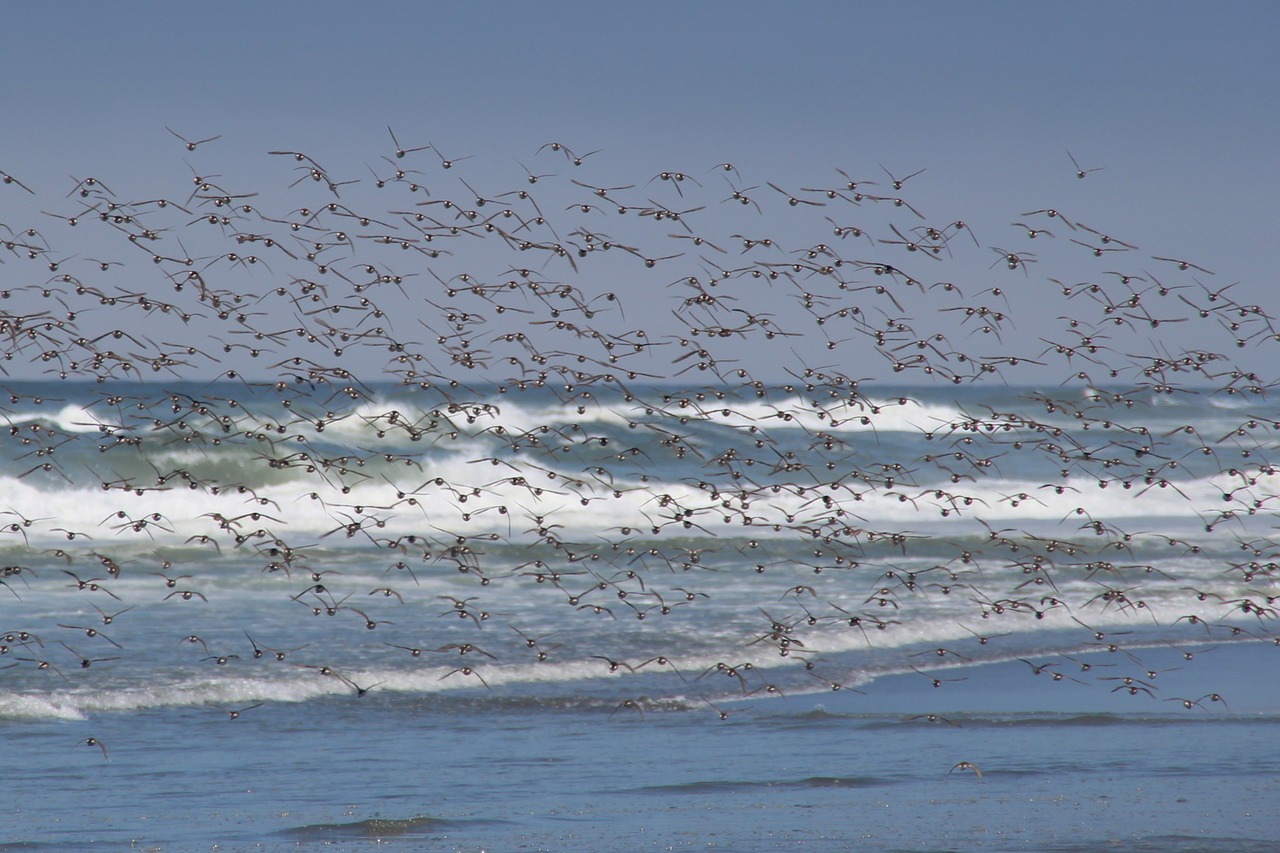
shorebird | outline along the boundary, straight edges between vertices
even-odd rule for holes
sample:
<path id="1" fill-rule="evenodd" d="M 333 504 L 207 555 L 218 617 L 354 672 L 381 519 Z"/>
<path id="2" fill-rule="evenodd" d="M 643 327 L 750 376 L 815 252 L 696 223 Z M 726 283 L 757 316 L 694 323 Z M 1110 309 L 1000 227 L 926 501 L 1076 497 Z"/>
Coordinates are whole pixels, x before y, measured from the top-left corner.
<path id="1" fill-rule="evenodd" d="M 921 169 L 883 181 L 771 173 L 724 161 L 705 170 L 606 170 L 604 159 L 549 141 L 532 155 L 566 165 L 565 175 L 535 171 L 509 156 L 473 179 L 435 144 L 404 146 L 388 125 L 391 146 L 351 165 L 290 148 L 268 151 L 276 175 L 263 183 L 194 168 L 174 192 L 131 193 L 123 180 L 76 176 L 44 193 L 0 171 L 7 204 L 0 228 L 0 373 L 0 421 L 17 490 L 2 513 L 11 553 L 0 573 L 13 616 L 106 640 L 122 661 L 139 655 L 133 636 L 159 603 L 218 666 L 236 660 L 221 635 L 242 630 L 257 661 L 353 638 L 346 616 L 296 627 L 289 614 L 261 629 L 256 608 L 279 594 L 299 619 L 352 613 L 390 639 L 353 648 L 410 668 L 423 653 L 473 655 L 516 669 L 556 656 L 596 678 L 689 660 L 686 636 L 717 638 L 701 655 L 737 694 L 847 688 L 832 648 L 856 638 L 941 686 L 953 680 L 914 667 L 925 655 L 969 661 L 947 630 L 1010 650 L 1038 674 L 1080 682 L 1057 669 L 1107 667 L 1023 642 L 1065 614 L 1093 635 L 1088 647 L 1125 653 L 1138 676 L 1089 680 L 1091 686 L 1160 698 L 1147 651 L 1117 643 L 1138 617 L 1159 643 L 1186 645 L 1185 633 L 1268 639 L 1280 597 L 1268 586 L 1278 537 L 1255 527 L 1275 506 L 1268 346 L 1280 341 L 1280 319 L 1235 284 L 1208 287 L 1213 247 L 1145 253 L 1091 221 L 1088 198 L 1006 214 L 1008 248 L 983 243 L 966 220 L 937 214 L 911 193 Z M 1166 537 L 1117 525 L 1118 508 L 1157 505 L 1188 534 Z M 431 642 L 404 634 L 368 602 L 380 595 L 405 613 L 435 607 Z M 29 630 L 3 633 L 0 654 L 61 674 Z M 30 501 L 73 486 L 86 514 L 65 522 L 41 516 Z M 249 566 L 262 601 L 239 609 L 222 567 Z M 346 560 L 414 580 L 393 589 L 330 568 Z M 1183 562 L 1236 551 L 1220 579 L 1192 578 Z M 1024 275 L 985 281 L 970 269 L 981 259 Z M 795 670 L 767 676 L 744 656 L 756 652 Z M 480 648 L 497 615 L 521 626 Z M 903 645 L 927 614 L 940 614 L 926 641 Z M 742 594 L 718 595 L 715 584 L 741 568 Z M 1155 602 L 1172 597 L 1181 616 L 1155 624 Z M 369 690 L 329 667 L 305 664 L 362 695 Z M 222 134 L 190 138 L 166 128 L 191 153 Z M 655 700 L 612 698 L 613 716 Z M 1230 422 L 1211 433 L 1201 416 L 1211 408 Z M 1109 620 L 1100 630 L 1080 621 L 1085 607 Z M 584 536 L 584 511 L 610 519 Z M 1172 697 L 1190 710 L 1222 697 Z M 63 387 L 56 400 L 28 377 Z M 1079 178 L 1097 172 L 1067 154 Z M 485 462 L 503 476 L 471 476 Z M 872 579 L 852 594 L 844 578 Z"/>
<path id="2" fill-rule="evenodd" d="M 77 742 L 77 745 L 85 745 L 98 748 L 102 753 L 104 759 L 109 759 L 107 747 L 99 739 L 92 737 L 89 737 Z"/>
<path id="3" fill-rule="evenodd" d="M 946 775 L 949 777 L 954 771 L 972 771 L 977 781 L 982 781 L 983 775 L 980 769 L 977 765 L 967 761 L 961 761 L 953 766 Z"/>

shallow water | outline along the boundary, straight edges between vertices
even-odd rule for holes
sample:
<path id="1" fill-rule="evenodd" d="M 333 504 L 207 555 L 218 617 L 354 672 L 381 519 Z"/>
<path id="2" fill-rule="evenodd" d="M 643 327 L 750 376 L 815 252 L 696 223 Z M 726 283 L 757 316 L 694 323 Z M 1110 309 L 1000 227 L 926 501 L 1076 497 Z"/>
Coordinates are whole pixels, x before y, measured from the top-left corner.
<path id="1" fill-rule="evenodd" d="M 645 715 L 490 703 L 485 696 L 440 698 L 383 693 L 268 704 L 233 720 L 213 708 L 161 709 L 97 715 L 86 721 L 7 722 L 2 730 L 10 767 L 21 767 L 3 803 L 6 849 L 296 850 L 331 847 L 452 850 L 827 849 L 902 851 L 957 850 L 1265 850 L 1280 842 L 1275 780 L 1280 756 L 1266 745 L 1280 732 L 1280 694 L 1272 678 L 1280 651 L 1256 642 L 1216 650 L 1218 675 L 1233 710 L 1173 709 L 1146 696 L 1110 695 L 1080 685 L 1025 677 L 1021 662 L 957 670 L 966 679 L 936 689 L 909 675 L 871 682 L 865 696 L 846 692 L 725 703 L 726 721 L 705 710 L 647 710 Z M 110 746 L 109 758 L 76 740 L 91 734 Z"/>

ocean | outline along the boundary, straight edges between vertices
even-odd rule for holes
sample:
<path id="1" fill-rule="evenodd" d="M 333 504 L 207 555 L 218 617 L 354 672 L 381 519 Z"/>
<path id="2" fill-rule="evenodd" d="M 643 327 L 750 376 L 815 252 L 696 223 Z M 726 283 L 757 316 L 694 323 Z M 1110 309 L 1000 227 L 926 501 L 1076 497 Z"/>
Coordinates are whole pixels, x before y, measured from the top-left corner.
<path id="1" fill-rule="evenodd" d="M 1243 535 L 1187 525 L 1185 505 L 1224 491 L 1223 474 L 1187 465 L 1176 491 L 1086 484 L 1059 493 L 1034 486 L 1051 472 L 1029 453 L 1002 455 L 999 471 L 965 486 L 982 519 L 898 499 L 898 487 L 872 487 L 835 523 L 788 472 L 761 466 L 748 498 L 708 493 L 664 442 L 678 429 L 690 451 L 751 454 L 754 433 L 709 413 L 695 420 L 607 398 L 565 418 L 549 392 L 483 393 L 449 405 L 389 385 L 341 407 L 326 399 L 321 433 L 306 395 L 284 408 L 268 393 L 220 385 L 168 383 L 163 392 L 202 419 L 188 426 L 207 438 L 220 418 L 234 419 L 240 441 L 117 443 L 150 427 L 114 398 L 138 399 L 153 388 L 11 382 L 10 423 L 37 434 L 58 433 L 57 470 L 33 472 L 11 436 L 3 473 L 6 519 L 0 718 L 12 780 L 4 803 L 5 849 L 310 849 L 388 844 L 394 849 L 824 849 L 1265 850 L 1278 839 L 1271 785 L 1280 757 L 1265 745 L 1280 715 L 1275 642 L 1264 607 L 1265 555 L 1242 555 Z M 1036 389 L 895 389 L 870 424 L 840 420 L 843 463 L 865 471 L 878 459 L 917 459 L 935 448 L 942 430 L 980 410 L 1025 410 Z M 1125 414 L 1166 439 L 1164 454 L 1194 459 L 1197 440 L 1178 426 L 1218 435 L 1247 415 L 1192 395 L 1135 401 Z M 769 429 L 772 455 L 818 470 L 825 448 L 811 448 L 813 401 L 781 390 L 766 403 L 734 402 L 737 417 L 760 417 L 753 404 L 794 415 Z M 350 460 L 309 472 L 301 456 L 284 466 L 263 465 L 260 441 L 288 417 L 309 457 Z M 915 492 L 928 485 L 920 471 L 897 474 Z"/>

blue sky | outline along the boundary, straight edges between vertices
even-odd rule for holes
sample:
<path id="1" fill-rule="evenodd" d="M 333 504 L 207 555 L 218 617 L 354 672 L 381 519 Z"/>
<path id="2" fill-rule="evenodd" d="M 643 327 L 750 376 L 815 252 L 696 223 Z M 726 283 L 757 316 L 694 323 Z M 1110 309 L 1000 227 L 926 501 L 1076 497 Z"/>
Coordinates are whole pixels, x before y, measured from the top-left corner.
<path id="1" fill-rule="evenodd" d="M 363 9 L 332 3 L 79 5 L 51 9 L 31 3 L 7 8 L 10 36 L 0 61 L 11 109 L 24 118 L 24 140 L 70 130 L 70 140 L 154 131 L 153 124 L 202 124 L 217 132 L 242 134 L 339 130 L 340 138 L 377 137 L 390 118 L 410 132 L 477 145 L 483 139 L 557 134 L 599 138 L 597 143 L 745 148 L 807 144 L 820 152 L 882 146 L 929 154 L 1005 145 L 1014 150 L 1074 146 L 1120 167 L 1154 147 L 1175 152 L 1260 156 L 1277 119 L 1277 69 L 1270 43 L 1279 14 L 1270 4 L 1230 4 L 1222 9 L 1187 3 L 1072 4 L 831 3 L 469 4 L 382 3 Z"/>
<path id="2" fill-rule="evenodd" d="M 406 145 L 428 142 L 467 161 L 470 177 L 514 171 L 550 139 L 594 151 L 601 170 L 635 181 L 666 167 L 699 172 L 729 160 L 754 177 L 790 186 L 832 175 L 836 166 L 873 180 L 926 169 L 911 185 L 913 204 L 982 224 L 984 245 L 1011 240 L 1002 230 L 1019 212 L 1045 206 L 1080 209 L 1151 253 L 1193 258 L 1263 303 L 1275 267 L 1270 241 L 1280 174 L 1280 65 L 1273 52 L 1280 11 L 1274 4 L 1141 3 L 1122 4 L 922 3 L 373 4 L 301 3 L 9 5 L 0 74 L 8 105 L 0 167 L 58 198 L 68 175 L 96 174 L 140 187 L 183 180 L 186 168 L 167 126 L 191 138 L 223 135 L 199 153 L 224 172 L 231 164 L 248 177 L 272 168 L 265 150 L 285 148 L 348 164 L 356 178 L 388 148 L 387 124 Z M 1077 182 L 1067 150 L 1087 167 L 1105 167 Z"/>

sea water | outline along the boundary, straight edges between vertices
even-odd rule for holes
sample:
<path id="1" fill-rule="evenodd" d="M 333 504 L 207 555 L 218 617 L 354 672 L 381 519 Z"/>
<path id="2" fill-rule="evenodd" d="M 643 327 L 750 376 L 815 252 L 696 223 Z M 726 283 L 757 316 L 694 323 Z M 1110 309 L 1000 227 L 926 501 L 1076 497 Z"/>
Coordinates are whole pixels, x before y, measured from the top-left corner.
<path id="1" fill-rule="evenodd" d="M 479 386 L 444 395 L 382 384 L 355 399 L 323 386 L 286 396 L 252 383 L 97 384 L 11 381 L 3 468 L 5 589 L 0 589 L 0 727 L 7 777 L 0 837 L 12 849 L 443 849 L 1266 850 L 1280 841 L 1275 795 L 1278 649 L 1265 607 L 1267 554 L 1247 550 L 1260 518 L 1188 519 L 1188 505 L 1211 507 L 1239 485 L 1200 441 L 1247 425 L 1251 447 L 1274 447 L 1264 409 L 1217 394 L 1131 395 L 1120 405 L 1100 389 L 878 387 L 868 396 L 833 401 L 781 386 L 717 405 L 664 385 L 568 407 L 548 391 Z M 1159 453 L 1183 461 L 1174 481 L 1060 476 L 1055 456 L 1012 449 L 1030 430 L 996 413 L 1033 410 L 1069 444 L 1138 423 L 1161 438 Z M 940 459 L 976 434 L 989 467 L 951 483 Z M 21 439 L 45 431 L 60 435 L 54 470 L 33 469 Z M 844 486 L 836 493 L 817 475 L 831 461 Z M 1049 398 L 1090 411 L 1085 426 Z M 172 418 L 158 425 L 156 399 L 173 402 Z M 839 438 L 835 450 L 813 440 L 816 431 Z"/>

